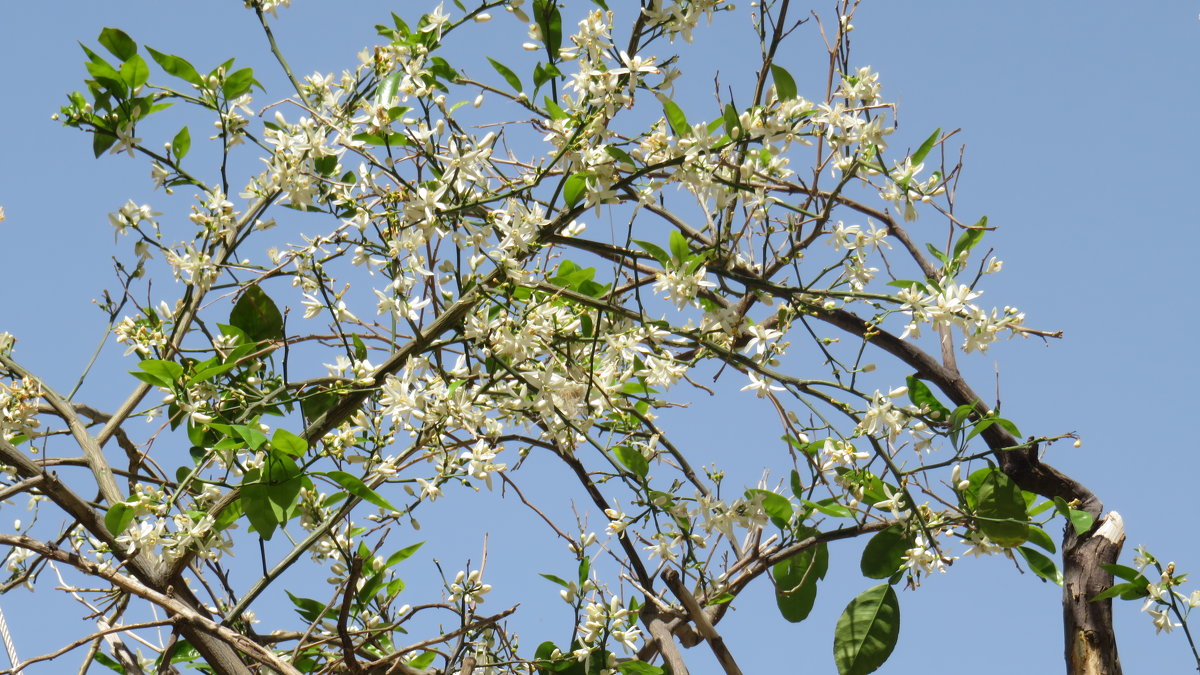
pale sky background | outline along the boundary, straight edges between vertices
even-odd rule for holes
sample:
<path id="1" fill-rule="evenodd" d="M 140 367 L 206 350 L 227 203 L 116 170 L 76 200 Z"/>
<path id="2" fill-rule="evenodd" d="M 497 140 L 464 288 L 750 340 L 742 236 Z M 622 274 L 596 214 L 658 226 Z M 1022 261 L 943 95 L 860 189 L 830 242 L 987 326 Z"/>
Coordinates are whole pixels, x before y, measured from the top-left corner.
<path id="1" fill-rule="evenodd" d="M 880 71 L 886 99 L 899 102 L 901 127 L 892 150 L 918 144 L 935 128 L 963 130 L 954 140 L 966 145 L 966 172 L 959 186 L 958 207 L 1001 227 L 985 240 L 1005 262 L 1004 273 L 989 281 L 985 303 L 1019 305 L 1035 327 L 1065 330 L 1065 339 L 1046 346 L 1034 341 L 1005 343 L 967 361 L 977 390 L 989 393 L 998 362 L 1005 413 L 1027 434 L 1081 433 L 1083 448 L 1057 444 L 1045 459 L 1089 487 L 1124 516 L 1128 535 L 1124 564 L 1138 544 L 1200 575 L 1196 493 L 1200 448 L 1196 438 L 1197 312 L 1195 264 L 1200 224 L 1187 195 L 1197 193 L 1200 23 L 1196 2 L 904 2 L 867 0 L 857 14 L 853 62 Z M 17 357 L 62 390 L 69 390 L 103 330 L 102 315 L 89 302 L 113 282 L 110 257 L 118 253 L 106 215 L 127 201 L 165 201 L 150 189 L 147 164 L 122 157 L 91 158 L 90 138 L 49 121 L 68 91 L 80 89 L 85 70 L 77 41 L 93 44 L 102 26 L 120 27 L 140 42 L 187 57 L 203 70 L 230 56 L 254 67 L 270 93 L 255 100 L 262 105 L 286 95 L 252 13 L 233 0 L 213 4 L 154 1 L 35 3 L 0 2 L 0 66 L 7 86 L 1 111 L 0 199 L 9 219 L 0 226 L 0 330 L 18 335 Z M 1062 672 L 1060 589 L 995 559 L 962 561 L 915 592 L 903 592 L 901 642 L 882 672 Z M 872 584 L 858 576 L 856 549 L 832 548 L 832 568 L 810 620 L 795 626 L 780 619 L 764 582 L 720 625 L 746 672 L 832 673 L 832 625 L 847 601 Z M 394 10 L 412 18 L 433 3 L 299 0 L 281 13 L 275 29 L 298 74 L 342 71 Z M 527 653 L 543 639 L 562 641 L 566 611 L 536 572 L 564 572 L 565 552 L 530 548 L 493 537 L 490 563 L 497 589 L 484 609 L 494 611 L 520 600 L 531 615 L 544 605 L 553 617 L 521 628 Z M 1194 666 L 1182 635 L 1157 635 L 1136 602 L 1114 606 L 1125 672 L 1189 672 Z M 23 658 L 61 645 L 54 632 L 81 615 L 47 587 L 34 596 L 19 591 L 0 598 Z M 432 540 L 406 567 L 416 576 L 435 554 L 451 569 L 479 550 L 478 537 L 456 550 L 458 533 L 429 522 L 420 534 L 402 533 L 397 548 L 422 537 Z M 86 388 L 84 398 L 101 406 L 131 386 L 128 360 L 115 362 Z M 798 48 L 820 39 L 803 28 L 781 60 L 805 89 L 825 68 Z M 692 427 L 691 442 L 743 448 L 754 431 L 728 424 Z M 707 61 L 733 77 L 743 56 L 724 52 L 701 31 Z M 524 30 L 508 16 L 489 24 L 514 46 L 524 40 Z M 74 672 L 79 654 L 25 672 Z M 3 527 L 25 514 L 23 500 L 0 508 Z M 709 105 L 710 90 L 680 95 L 680 104 Z M 486 496 L 462 504 L 486 514 Z"/>

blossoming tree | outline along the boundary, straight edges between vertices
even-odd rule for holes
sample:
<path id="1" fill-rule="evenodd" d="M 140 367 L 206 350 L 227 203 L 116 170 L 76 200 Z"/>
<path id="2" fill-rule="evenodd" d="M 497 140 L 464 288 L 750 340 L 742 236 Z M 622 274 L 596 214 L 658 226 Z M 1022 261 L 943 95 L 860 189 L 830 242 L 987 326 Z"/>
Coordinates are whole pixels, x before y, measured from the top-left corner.
<path id="1" fill-rule="evenodd" d="M 1053 339 L 1014 308 L 981 305 L 984 282 L 1003 265 L 986 251 L 987 218 L 960 218 L 952 190 L 962 168 L 946 161 L 940 129 L 907 153 L 887 146 L 896 116 L 875 73 L 851 59 L 853 1 L 822 17 L 785 0 L 764 0 L 739 9 L 722 0 L 645 0 L 641 3 L 465 0 L 408 19 L 393 15 L 351 70 L 297 77 L 272 35 L 271 19 L 286 0 L 248 1 L 293 91 L 264 100 L 255 70 L 227 62 L 208 68 L 108 27 L 85 52 L 88 81 L 60 112 L 61 121 L 90 135 L 96 156 L 125 153 L 147 163 L 165 204 L 126 203 L 110 221 L 131 252 L 118 269 L 120 288 L 102 303 L 132 371 L 125 399 L 108 412 L 55 389 L 24 367 L 10 335 L 0 344 L 2 497 L 35 502 L 37 521 L 4 535 L 9 585 L 62 586 L 93 611 L 95 631 L 66 646 L 120 672 L 169 672 L 188 663 L 218 673 L 688 673 L 687 649 L 704 643 L 727 674 L 742 672 L 720 621 L 751 584 L 770 586 L 784 621 L 808 619 L 834 549 L 859 537 L 864 587 L 836 621 L 833 659 L 840 674 L 872 672 L 887 660 L 901 631 L 898 586 L 915 587 L 962 555 L 1003 555 L 1063 588 L 1067 671 L 1119 673 L 1110 598 L 1143 599 L 1160 629 L 1179 626 L 1200 599 L 1174 590 L 1184 579 L 1143 553 L 1138 569 L 1115 564 L 1124 538 L 1122 520 L 1085 487 L 1041 460 L 1073 435 L 1025 436 L 962 376 L 955 362 L 1010 336 Z M 515 640 L 521 611 L 480 609 L 493 583 L 482 563 L 445 574 L 443 588 L 404 589 L 399 563 L 417 553 L 416 516 L 463 506 L 478 490 L 502 491 L 570 549 L 578 564 L 568 577 L 543 573 L 571 610 L 570 639 L 526 648 Z M 733 487 L 704 451 L 678 442 L 662 411 L 705 394 L 700 378 L 740 379 L 741 397 L 776 414 L 778 445 L 762 457 L 771 479 Z M 712 83 L 683 69 L 693 34 L 736 21 L 752 27 L 758 61 L 735 81 L 718 77 L 712 103 L 680 105 L 675 88 Z M 829 55 L 824 90 L 804 93 L 777 54 L 785 40 L 822 39 Z M 527 499 L 530 463 L 556 463 L 571 477 L 577 511 L 566 518 Z M 454 48 L 482 32 L 524 43 L 527 59 L 507 64 Z M 250 619 L 263 596 L 294 604 L 292 623 L 262 627 Z M 292 588 L 288 575 L 305 564 L 320 569 L 327 588 Z M 196 123 L 216 125 L 216 134 L 191 154 Z"/>

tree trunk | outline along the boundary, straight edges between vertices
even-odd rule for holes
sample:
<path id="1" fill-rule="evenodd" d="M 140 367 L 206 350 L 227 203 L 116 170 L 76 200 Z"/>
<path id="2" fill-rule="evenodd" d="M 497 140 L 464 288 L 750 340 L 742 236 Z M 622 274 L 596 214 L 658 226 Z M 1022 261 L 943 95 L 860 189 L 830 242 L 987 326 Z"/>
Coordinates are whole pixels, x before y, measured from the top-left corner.
<path id="1" fill-rule="evenodd" d="M 1115 511 L 1110 511 L 1090 532 L 1080 536 L 1068 524 L 1063 547 L 1064 578 L 1063 589 L 1063 601 L 1066 660 L 1068 675 L 1122 675 L 1112 623 L 1112 599 L 1091 602 L 1092 597 L 1112 586 L 1114 576 L 1102 569 L 1099 565 L 1115 563 L 1125 538 L 1122 517 Z"/>

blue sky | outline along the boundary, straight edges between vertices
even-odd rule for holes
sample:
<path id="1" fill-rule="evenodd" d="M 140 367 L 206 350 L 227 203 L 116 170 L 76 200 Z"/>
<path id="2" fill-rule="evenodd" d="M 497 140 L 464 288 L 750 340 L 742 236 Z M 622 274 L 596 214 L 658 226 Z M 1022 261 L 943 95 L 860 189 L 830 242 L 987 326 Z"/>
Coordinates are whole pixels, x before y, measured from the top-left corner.
<path id="1" fill-rule="evenodd" d="M 987 237 L 1006 267 L 987 289 L 988 304 L 1017 304 L 1037 327 L 1065 330 L 1065 338 L 1048 345 L 1032 340 L 1005 343 L 966 361 L 978 389 L 990 392 L 998 369 L 1005 413 L 1028 434 L 1081 433 L 1082 449 L 1059 443 L 1045 459 L 1087 485 L 1124 516 L 1128 533 L 1125 563 L 1138 543 L 1187 570 L 1200 569 L 1194 486 L 1200 468 L 1192 386 L 1200 381 L 1194 272 L 1200 222 L 1188 201 L 1200 178 L 1195 110 L 1200 109 L 1200 24 L 1195 3 L 868 2 L 856 20 L 853 62 L 879 70 L 885 97 L 900 103 L 900 127 L 893 148 L 918 145 L 934 128 L 963 129 L 954 139 L 965 146 L 966 172 L 958 188 L 958 207 L 1001 228 Z M 102 315 L 90 303 L 112 280 L 110 256 L 116 254 L 106 216 L 127 200 L 154 201 L 144 164 L 119 157 L 92 158 L 89 139 L 50 120 L 50 116 L 85 76 L 76 40 L 93 44 L 101 26 L 119 26 L 140 41 L 208 65 L 232 56 L 260 70 L 269 90 L 284 96 L 252 14 L 231 1 L 202 10 L 195 4 L 130 1 L 119 3 L 8 3 L 0 23 L 0 64 L 8 87 L 0 118 L 7 132 L 0 167 L 0 199 L 9 219 L 0 225 L 6 255 L 0 271 L 0 329 L 19 336 L 18 357 L 60 388 L 69 389 L 103 331 Z M 1051 672 L 1061 663 L 1059 590 L 997 559 L 960 561 L 945 577 L 930 578 L 919 591 L 901 594 L 905 621 L 898 650 L 881 672 L 912 672 L 923 665 L 1004 674 L 1019 666 Z M 779 620 L 764 586 L 723 623 L 747 673 L 777 667 L 784 642 L 809 672 L 833 672 L 828 656 L 833 622 L 846 601 L 867 585 L 856 575 L 857 555 L 834 551 L 834 566 L 810 622 L 796 626 Z M 423 3 L 301 1 L 280 12 L 277 32 L 298 73 L 342 70 L 398 4 L 410 15 Z M 1115 607 L 1123 663 L 1128 672 L 1183 672 L 1192 666 L 1182 636 L 1155 636 L 1148 617 L 1128 602 Z M 55 615 L 25 593 L 0 597 L 24 656 L 54 645 L 38 633 L 79 613 L 72 606 Z M 695 438 L 736 449 L 755 439 L 751 431 L 731 425 L 695 426 Z M 130 363 L 115 363 L 85 390 L 103 406 L 129 385 L 119 379 Z M 823 65 L 798 46 L 787 66 L 802 85 L 823 73 Z M 722 52 L 718 42 L 706 42 L 702 61 L 734 76 L 741 55 Z M 502 546 L 493 538 L 493 560 L 520 555 L 520 545 Z M 0 524 L 23 516 L 24 505 L 0 507 Z M 520 589 L 497 586 L 502 599 L 524 600 Z M 525 31 L 500 16 L 492 25 L 499 30 Z M 811 47 L 817 39 L 811 30 L 794 41 Z M 437 528 L 428 522 L 422 536 L 437 542 Z"/>

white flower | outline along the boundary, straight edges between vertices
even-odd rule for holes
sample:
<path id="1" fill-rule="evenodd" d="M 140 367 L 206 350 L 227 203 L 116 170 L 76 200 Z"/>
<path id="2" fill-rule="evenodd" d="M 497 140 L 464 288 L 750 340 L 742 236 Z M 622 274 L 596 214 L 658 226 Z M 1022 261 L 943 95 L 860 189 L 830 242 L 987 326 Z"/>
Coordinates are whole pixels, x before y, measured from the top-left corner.
<path id="1" fill-rule="evenodd" d="M 454 583 L 450 586 L 452 602 L 481 603 L 485 600 L 483 596 L 491 590 L 492 586 L 481 582 L 481 571 L 473 570 L 468 574 L 462 571 L 458 572 Z"/>
<path id="2" fill-rule="evenodd" d="M 753 390 L 759 398 L 765 397 L 774 391 L 784 391 L 784 387 L 773 384 L 768 378 L 760 378 L 757 373 L 749 370 L 748 375 L 751 383 L 741 388 L 740 391 Z"/>

